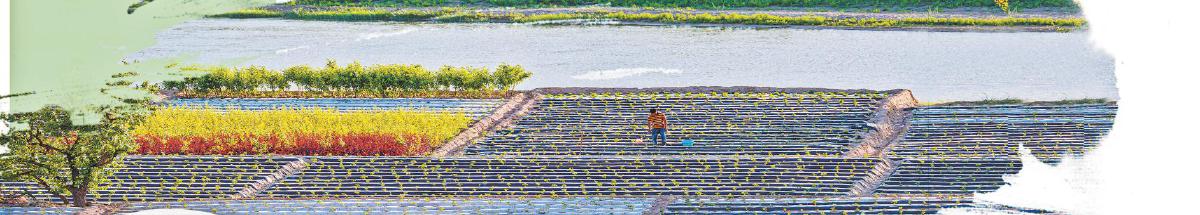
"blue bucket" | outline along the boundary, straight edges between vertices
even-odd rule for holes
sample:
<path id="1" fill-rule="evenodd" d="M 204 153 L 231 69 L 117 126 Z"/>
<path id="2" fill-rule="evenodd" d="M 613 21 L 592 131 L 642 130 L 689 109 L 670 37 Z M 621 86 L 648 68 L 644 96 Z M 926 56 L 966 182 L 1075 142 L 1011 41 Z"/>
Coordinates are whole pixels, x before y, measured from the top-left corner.
<path id="1" fill-rule="evenodd" d="M 683 146 L 692 146 L 694 145 L 694 141 L 690 139 L 684 139 L 681 144 Z"/>

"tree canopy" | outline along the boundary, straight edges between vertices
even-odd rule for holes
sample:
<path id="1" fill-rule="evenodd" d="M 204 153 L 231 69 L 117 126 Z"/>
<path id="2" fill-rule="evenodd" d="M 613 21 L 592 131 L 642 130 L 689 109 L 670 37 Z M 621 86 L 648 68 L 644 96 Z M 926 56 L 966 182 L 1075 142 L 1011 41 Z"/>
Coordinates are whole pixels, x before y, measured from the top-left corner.
<path id="1" fill-rule="evenodd" d="M 88 205 L 87 195 L 91 190 L 95 189 L 114 173 L 115 167 L 119 167 L 124 156 L 136 149 L 136 145 L 126 133 L 130 128 L 125 117 L 114 109 L 106 109 L 101 123 L 93 125 L 77 125 L 72 122 L 71 113 L 57 106 L 48 106 L 33 112 L 0 115 L 11 130 L 0 136 L 0 145 L 7 147 L 9 151 L 0 155 L 0 177 L 6 180 L 36 183 L 64 203 L 82 207 Z"/>

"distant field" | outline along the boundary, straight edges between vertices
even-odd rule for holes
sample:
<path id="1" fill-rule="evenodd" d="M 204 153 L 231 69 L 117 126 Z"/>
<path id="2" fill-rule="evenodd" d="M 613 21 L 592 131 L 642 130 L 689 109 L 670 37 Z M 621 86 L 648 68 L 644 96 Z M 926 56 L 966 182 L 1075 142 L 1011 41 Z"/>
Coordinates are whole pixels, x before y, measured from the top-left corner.
<path id="1" fill-rule="evenodd" d="M 703 8 L 770 7 L 816 7 L 846 9 L 859 8 L 950 8 L 973 7 L 996 7 L 994 0 L 296 0 L 295 4 L 306 5 L 331 6 L 460 6 L 464 5 L 475 6 L 528 7 L 545 7 L 599 5 L 634 7 L 682 7 Z M 1071 0 L 1010 0 L 1010 7 L 1017 8 L 1057 7 L 1074 8 L 1078 6 Z"/>

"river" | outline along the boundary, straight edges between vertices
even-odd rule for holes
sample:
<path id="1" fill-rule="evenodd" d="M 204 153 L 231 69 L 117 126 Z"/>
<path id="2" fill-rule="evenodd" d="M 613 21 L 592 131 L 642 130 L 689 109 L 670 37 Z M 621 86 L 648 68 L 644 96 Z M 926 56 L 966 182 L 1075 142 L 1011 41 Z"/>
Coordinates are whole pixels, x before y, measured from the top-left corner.
<path id="1" fill-rule="evenodd" d="M 256 65 L 278 68 L 299 64 L 322 66 L 326 59 L 337 59 L 344 64 L 357 59 L 365 64 L 386 63 L 420 64 L 435 68 L 441 65 L 494 66 L 503 62 L 522 65 L 536 74 L 518 89 L 558 86 L 624 87 L 688 86 L 741 86 L 814 87 L 882 90 L 900 88 L 912 89 L 920 101 L 971 100 L 993 98 L 1019 98 L 1031 100 L 1051 100 L 1073 98 L 1117 98 L 1113 58 L 1092 46 L 1085 31 L 1069 33 L 1004 33 L 892 31 L 779 28 L 765 29 L 743 28 L 626 26 L 614 25 L 440 24 L 422 23 L 305 21 L 270 19 L 203 19 L 184 23 L 157 34 L 158 44 L 127 57 L 138 60 L 184 57 L 183 63 Z"/>

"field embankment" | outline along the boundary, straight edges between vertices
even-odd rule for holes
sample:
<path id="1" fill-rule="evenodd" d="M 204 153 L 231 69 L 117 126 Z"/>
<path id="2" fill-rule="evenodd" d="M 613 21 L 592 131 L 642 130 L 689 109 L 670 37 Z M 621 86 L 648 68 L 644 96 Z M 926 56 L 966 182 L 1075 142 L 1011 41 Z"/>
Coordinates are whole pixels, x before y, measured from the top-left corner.
<path id="1" fill-rule="evenodd" d="M 1086 23 L 1074 8 L 1066 7 L 1033 8 L 1007 13 L 996 8 L 964 7 L 945 9 L 934 7 L 903 7 L 896 9 L 847 10 L 834 7 L 803 8 L 785 7 L 738 7 L 714 9 L 630 7 L 588 6 L 546 7 L 497 7 L 466 5 L 469 7 L 415 7 L 407 5 L 358 3 L 360 4 L 314 4 L 278 5 L 232 12 L 212 16 L 226 18 L 278 18 L 304 20 L 345 21 L 398 21 L 402 22 L 479 23 L 585 24 L 652 25 L 682 25 L 728 27 L 785 27 L 945 31 L 1069 31 L 1083 28 Z"/>

